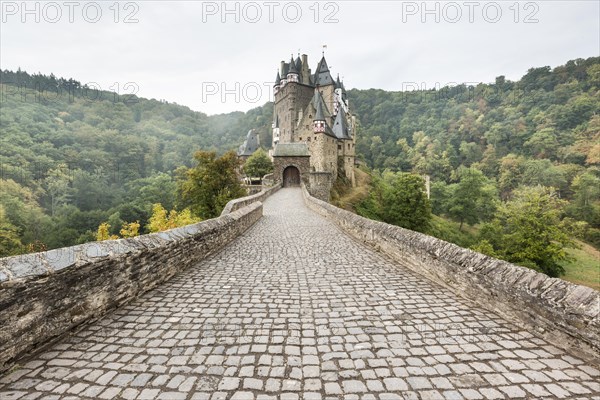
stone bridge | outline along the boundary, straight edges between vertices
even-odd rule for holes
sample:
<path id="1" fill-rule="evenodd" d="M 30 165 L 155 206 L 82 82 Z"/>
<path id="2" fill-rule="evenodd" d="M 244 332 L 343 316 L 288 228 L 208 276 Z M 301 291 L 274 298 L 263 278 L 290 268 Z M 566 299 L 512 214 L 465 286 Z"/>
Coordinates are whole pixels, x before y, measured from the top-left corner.
<path id="1" fill-rule="evenodd" d="M 282 189 L 265 200 L 262 218 L 222 250 L 199 261 L 162 284 L 96 320 L 69 333 L 26 358 L 0 379 L 0 399 L 342 399 L 502 399 L 506 398 L 553 399 L 600 399 L 600 374 L 596 360 L 562 348 L 520 325 L 485 309 L 414 272 L 344 233 L 337 225 L 306 207 L 300 188 Z"/>

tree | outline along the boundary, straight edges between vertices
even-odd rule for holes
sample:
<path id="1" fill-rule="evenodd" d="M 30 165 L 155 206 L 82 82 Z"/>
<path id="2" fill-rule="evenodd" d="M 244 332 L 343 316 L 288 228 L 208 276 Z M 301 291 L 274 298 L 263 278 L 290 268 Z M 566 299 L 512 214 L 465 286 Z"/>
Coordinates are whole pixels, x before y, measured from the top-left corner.
<path id="1" fill-rule="evenodd" d="M 582 221 L 586 221 L 595 228 L 600 228 L 600 178 L 590 172 L 586 172 L 574 178 L 572 185 L 574 192 L 573 200 L 568 208 L 569 214 Z"/>
<path id="2" fill-rule="evenodd" d="M 385 222 L 400 226 L 409 229 L 422 232 L 427 231 L 431 218 L 431 206 L 425 192 L 425 186 L 424 179 L 417 175 L 399 172 L 394 174 L 390 173 L 384 176 L 385 184 L 382 193 L 380 209 L 381 211 L 381 219 Z"/>
<path id="3" fill-rule="evenodd" d="M 8 219 L 4 207 L 0 204 L 0 257 L 4 257 L 19 254 L 22 250 L 23 246 L 19 238 L 19 233 L 17 228 Z"/>
<path id="4" fill-rule="evenodd" d="M 261 148 L 256 151 L 247 159 L 245 164 L 243 168 L 245 173 L 249 177 L 257 177 L 261 178 L 265 175 L 273 172 L 273 164 L 265 151 Z"/>
<path id="5" fill-rule="evenodd" d="M 110 234 L 110 228 L 111 228 L 110 224 L 109 224 L 105 222 L 99 225 L 96 235 L 96 240 L 99 241 L 118 239 L 118 236 Z"/>
<path id="6" fill-rule="evenodd" d="M 197 165 L 191 169 L 179 170 L 178 190 L 183 207 L 190 207 L 192 213 L 204 219 L 217 217 L 228 201 L 246 195 L 246 191 L 241 186 L 236 171 L 240 165 L 236 154 L 232 151 L 226 153 L 218 158 L 215 152 L 199 151 L 194 154 Z"/>
<path id="7" fill-rule="evenodd" d="M 540 187 L 525 187 L 515 191 L 513 200 L 500 206 L 494 220 L 490 223 L 484 225 L 480 232 L 480 240 L 479 249 L 492 251 L 502 259 L 534 269 L 556 278 L 564 273 L 564 268 L 558 263 L 569 258 L 564 248 L 575 245 L 569 234 L 561 225 L 560 216 L 566 202 L 558 198 L 554 189 Z"/>
<path id="8" fill-rule="evenodd" d="M 513 154 L 510 154 L 502 158 L 499 172 L 498 185 L 501 193 L 501 197 L 504 199 L 508 198 L 513 190 L 518 187 L 521 181 L 524 168 L 525 159 L 521 156 L 517 156 Z"/>
<path id="9" fill-rule="evenodd" d="M 496 189 L 489 181 L 482 172 L 474 168 L 467 168 L 461 167 L 457 172 L 459 182 L 455 185 L 453 185 L 449 201 L 449 207 L 447 212 L 450 217 L 460 223 L 459 230 L 461 230 L 465 222 L 470 225 L 474 225 L 480 221 L 489 218 L 495 210 L 495 205 Z"/>
<path id="10" fill-rule="evenodd" d="M 57 168 L 50 170 L 45 180 L 47 191 L 50 196 L 51 210 L 51 216 L 55 216 L 57 208 L 68 203 L 70 200 L 72 192 L 70 185 L 72 179 L 69 175 L 69 171 L 67 165 L 61 163 Z"/>
<path id="11" fill-rule="evenodd" d="M 124 223 L 121 230 L 120 229 L 120 234 L 122 238 L 130 238 L 134 237 L 139 236 L 139 231 L 140 225 L 139 221 L 134 221 L 136 222 L 128 223 Z"/>
<path id="12" fill-rule="evenodd" d="M 149 220 L 148 231 L 152 233 L 163 231 L 200 222 L 200 218 L 194 218 L 188 208 L 179 213 L 175 210 L 168 211 L 160 204 L 153 204 L 153 213 Z"/>
<path id="13" fill-rule="evenodd" d="M 525 142 L 524 147 L 529 150 L 532 155 L 537 158 L 556 158 L 560 144 L 557 139 L 557 131 L 553 128 L 544 128 L 538 131 L 537 131 Z"/>

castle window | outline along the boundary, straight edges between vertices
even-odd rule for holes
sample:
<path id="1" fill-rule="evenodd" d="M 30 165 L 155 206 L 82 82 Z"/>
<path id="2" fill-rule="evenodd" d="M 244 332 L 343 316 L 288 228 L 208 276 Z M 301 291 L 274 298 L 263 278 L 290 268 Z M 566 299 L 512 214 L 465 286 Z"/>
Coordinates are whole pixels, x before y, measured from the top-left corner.
<path id="1" fill-rule="evenodd" d="M 340 144 L 338 144 L 338 150 L 342 150 L 342 145 Z"/>
<path id="2" fill-rule="evenodd" d="M 307 137 L 307 141 L 310 142 L 311 140 L 311 138 L 309 137 Z"/>

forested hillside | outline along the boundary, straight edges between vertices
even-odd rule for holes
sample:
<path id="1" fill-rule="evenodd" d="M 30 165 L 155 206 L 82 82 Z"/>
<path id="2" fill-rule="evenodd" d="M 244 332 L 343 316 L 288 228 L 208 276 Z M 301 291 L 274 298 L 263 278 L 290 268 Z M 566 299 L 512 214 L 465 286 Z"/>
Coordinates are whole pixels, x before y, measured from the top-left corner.
<path id="1" fill-rule="evenodd" d="M 244 113 L 240 112 L 211 116 L 191 110 L 185 106 L 95 90 L 72 80 L 22 72 L 1 71 L 0 95 L 0 256 L 32 250 L 59 247 L 92 240 L 100 223 L 108 220 L 117 231 L 124 221 L 141 221 L 144 225 L 149 218 L 153 203 L 160 203 L 168 209 L 174 208 L 175 199 L 174 170 L 181 166 L 192 166 L 194 152 L 200 149 L 221 152 L 239 147 L 249 128 L 261 128 L 261 139 L 269 139 L 273 106 L 268 105 Z"/>
<path id="2" fill-rule="evenodd" d="M 408 92 L 387 92 L 380 90 L 351 90 L 348 95 L 362 124 L 356 150 L 373 169 L 412 172 L 431 176 L 433 209 L 435 214 L 452 214 L 447 185 L 458 182 L 461 168 L 472 167 L 483 172 L 489 185 L 496 189 L 501 200 L 510 200 L 514 190 L 521 186 L 542 186 L 555 188 L 557 196 L 568 202 L 564 209 L 564 215 L 587 223 L 594 228 L 600 228 L 600 57 L 570 61 L 553 69 L 549 67 L 533 68 L 516 83 L 499 76 L 494 84 L 480 84 L 475 87 L 457 86 L 428 91 Z M 599 240 L 596 232 L 589 237 L 598 244 Z"/>
<path id="3" fill-rule="evenodd" d="M 461 165 L 468 166 L 478 163 L 488 176 L 498 176 L 505 157 L 510 154 L 528 159 L 547 160 L 551 163 L 583 167 L 597 166 L 600 162 L 599 115 L 600 57 L 571 61 L 552 70 L 548 67 L 532 68 L 520 81 L 510 82 L 500 75 L 494 84 L 481 84 L 475 87 L 455 86 L 437 90 L 410 92 L 388 92 L 381 90 L 351 90 L 348 96 L 352 101 L 354 111 L 360 118 L 362 126 L 358 149 L 370 166 L 380 169 L 385 168 L 418 171 L 446 181 L 451 171 Z"/>

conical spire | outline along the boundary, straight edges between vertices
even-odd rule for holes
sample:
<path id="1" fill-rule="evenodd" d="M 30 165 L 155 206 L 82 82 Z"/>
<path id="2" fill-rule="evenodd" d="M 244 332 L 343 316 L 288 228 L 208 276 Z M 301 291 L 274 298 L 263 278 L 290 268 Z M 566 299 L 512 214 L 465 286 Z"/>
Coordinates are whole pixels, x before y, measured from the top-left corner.
<path id="1" fill-rule="evenodd" d="M 316 109 L 316 113 L 314 119 L 314 121 L 325 121 L 325 114 L 323 110 L 323 104 L 321 96 L 319 94 L 317 103 L 315 107 Z"/>
<path id="2" fill-rule="evenodd" d="M 330 85 L 335 83 L 330 73 L 329 68 L 326 61 L 324 55 L 318 65 L 314 75 L 314 84 L 317 86 L 323 86 Z"/>
<path id="3" fill-rule="evenodd" d="M 348 127 L 346 115 L 343 107 L 340 107 L 333 126 L 332 130 L 335 135 L 338 139 L 351 139 L 350 132 Z"/>
<path id="4" fill-rule="evenodd" d="M 298 74 L 298 70 L 294 61 L 293 57 L 292 55 L 289 65 L 289 69 L 288 74 L 292 74 L 293 73 Z"/>
<path id="5" fill-rule="evenodd" d="M 303 71 L 302 70 L 302 62 L 300 57 L 299 55 L 296 59 L 295 64 L 296 70 L 299 72 Z"/>
<path id="6" fill-rule="evenodd" d="M 278 69 L 277 74 L 275 81 L 274 86 L 279 86 L 281 79 L 280 74 Z"/>
<path id="7" fill-rule="evenodd" d="M 320 120 L 328 121 L 331 116 L 331 114 L 326 104 L 321 92 L 316 88 L 315 88 L 313 96 L 311 100 L 312 107 L 315 111 L 315 118 L 312 120 L 316 120 L 317 114 L 320 106 L 321 110 Z"/>

